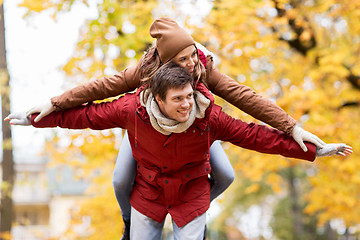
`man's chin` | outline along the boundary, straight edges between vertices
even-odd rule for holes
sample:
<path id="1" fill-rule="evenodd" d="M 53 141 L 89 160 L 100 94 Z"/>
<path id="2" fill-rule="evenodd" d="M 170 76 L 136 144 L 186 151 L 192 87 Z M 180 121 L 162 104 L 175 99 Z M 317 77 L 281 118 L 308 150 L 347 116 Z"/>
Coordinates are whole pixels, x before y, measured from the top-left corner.
<path id="1" fill-rule="evenodd" d="M 178 122 L 183 123 L 187 121 L 188 121 L 189 117 L 189 116 L 185 118 L 181 118 L 177 119 Z"/>

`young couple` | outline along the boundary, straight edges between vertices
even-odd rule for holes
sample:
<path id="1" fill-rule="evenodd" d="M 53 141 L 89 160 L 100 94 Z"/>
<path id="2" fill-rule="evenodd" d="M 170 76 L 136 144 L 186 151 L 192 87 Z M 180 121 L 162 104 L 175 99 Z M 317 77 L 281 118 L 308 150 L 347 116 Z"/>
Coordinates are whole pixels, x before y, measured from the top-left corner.
<path id="1" fill-rule="evenodd" d="M 36 107 L 28 112 L 31 120 L 24 114 L 14 113 L 5 118 L 15 125 L 32 125 L 36 127 L 50 127 L 106 129 L 116 127 L 127 129 L 128 138 L 124 138 L 114 172 L 114 184 L 115 194 L 121 209 L 126 227 L 123 239 L 130 239 L 160 239 L 165 216 L 169 213 L 173 220 L 175 239 L 203 239 L 206 219 L 205 213 L 211 201 L 219 195 L 230 185 L 234 178 L 232 167 L 217 140 L 228 141 L 238 146 L 256 151 L 313 161 L 316 156 L 346 155 L 351 154 L 351 147 L 344 144 L 326 144 L 314 135 L 296 126 L 296 121 L 270 101 L 258 95 L 251 89 L 218 72 L 214 66 L 210 55 L 205 56 L 188 33 L 170 18 L 157 18 L 150 27 L 150 35 L 156 39 L 156 45 L 147 51 L 136 66 L 128 68 L 114 76 L 97 80 L 75 88 L 57 97 L 51 99 L 51 103 Z M 208 89 L 254 117 L 282 131 L 254 124 L 248 124 L 227 115 L 214 102 L 213 96 Z M 110 103 L 79 105 L 95 100 L 118 95 L 136 89 L 136 93 L 128 94 Z"/>

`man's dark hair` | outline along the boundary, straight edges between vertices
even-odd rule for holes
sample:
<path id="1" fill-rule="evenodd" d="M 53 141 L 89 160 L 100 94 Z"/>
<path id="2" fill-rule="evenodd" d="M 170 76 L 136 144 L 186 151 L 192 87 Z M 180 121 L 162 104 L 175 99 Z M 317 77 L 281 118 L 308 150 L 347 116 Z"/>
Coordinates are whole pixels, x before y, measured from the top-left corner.
<path id="1" fill-rule="evenodd" d="M 168 62 L 170 63 L 165 64 L 158 70 L 153 79 L 151 83 L 151 91 L 154 97 L 158 95 L 162 100 L 165 100 L 166 96 L 168 90 L 174 88 L 180 88 L 185 87 L 189 82 L 193 88 L 194 81 L 192 76 L 189 71 L 184 68 L 173 62 Z"/>

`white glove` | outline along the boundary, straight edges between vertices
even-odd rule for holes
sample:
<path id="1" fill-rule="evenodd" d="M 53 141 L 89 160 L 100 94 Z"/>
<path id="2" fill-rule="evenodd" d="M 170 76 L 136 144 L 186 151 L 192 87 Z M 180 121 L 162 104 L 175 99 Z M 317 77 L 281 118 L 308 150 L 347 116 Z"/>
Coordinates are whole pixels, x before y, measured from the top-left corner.
<path id="1" fill-rule="evenodd" d="M 19 113 L 12 113 L 7 116 L 4 120 L 6 121 L 10 121 L 10 124 L 13 125 L 18 125 L 27 126 L 31 125 L 31 121 L 30 116 L 28 118 L 25 112 L 21 112 Z"/>
<path id="2" fill-rule="evenodd" d="M 327 144 L 320 149 L 318 147 L 316 150 L 316 157 L 332 156 L 336 154 L 337 155 L 345 156 L 349 155 L 353 152 L 351 147 L 341 143 L 342 144 Z"/>
<path id="3" fill-rule="evenodd" d="M 41 105 L 38 105 L 32 108 L 28 111 L 27 110 L 26 115 L 27 117 L 35 113 L 39 113 L 39 114 L 34 120 L 34 122 L 37 122 L 41 120 L 41 119 L 54 111 L 55 111 L 55 107 L 51 104 L 51 101 L 50 101 L 46 103 Z"/>
<path id="4" fill-rule="evenodd" d="M 315 135 L 305 130 L 298 126 L 295 126 L 291 134 L 293 138 L 300 146 L 303 150 L 305 153 L 308 150 L 304 142 L 305 141 L 315 144 L 318 148 L 322 148 L 325 144 L 322 140 Z"/>

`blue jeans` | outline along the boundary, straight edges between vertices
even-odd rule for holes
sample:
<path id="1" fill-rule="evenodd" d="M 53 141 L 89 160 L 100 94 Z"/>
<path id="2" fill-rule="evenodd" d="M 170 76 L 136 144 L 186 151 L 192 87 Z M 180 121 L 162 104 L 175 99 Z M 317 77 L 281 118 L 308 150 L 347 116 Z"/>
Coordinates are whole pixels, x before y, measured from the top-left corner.
<path id="1" fill-rule="evenodd" d="M 120 207 L 122 214 L 122 216 L 125 221 L 129 221 L 131 213 L 130 197 L 136 174 L 136 162 L 133 158 L 127 132 L 126 131 L 119 151 L 113 175 L 113 184 L 115 195 Z M 210 162 L 212 170 L 211 174 L 211 179 L 212 183 L 210 200 L 212 201 L 228 188 L 234 179 L 234 174 L 232 166 L 223 149 L 219 141 L 215 141 L 210 148 Z"/>
<path id="2" fill-rule="evenodd" d="M 135 209 L 131 207 L 131 223 L 130 232 L 131 240 L 159 240 L 161 239 L 164 222 L 159 223 L 144 215 L 139 212 Z M 184 226 L 179 228 L 172 220 L 174 236 L 174 240 L 203 240 L 204 236 L 204 232 L 206 221 L 206 212 L 191 221 Z"/>

